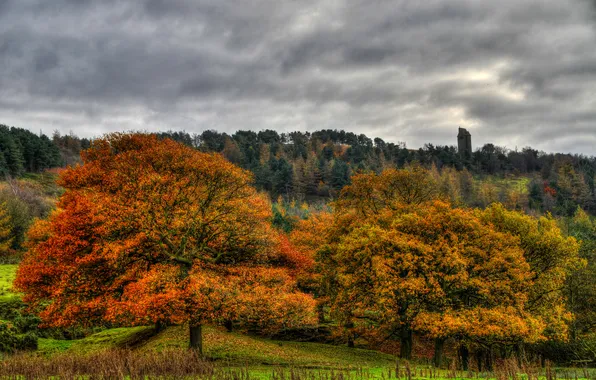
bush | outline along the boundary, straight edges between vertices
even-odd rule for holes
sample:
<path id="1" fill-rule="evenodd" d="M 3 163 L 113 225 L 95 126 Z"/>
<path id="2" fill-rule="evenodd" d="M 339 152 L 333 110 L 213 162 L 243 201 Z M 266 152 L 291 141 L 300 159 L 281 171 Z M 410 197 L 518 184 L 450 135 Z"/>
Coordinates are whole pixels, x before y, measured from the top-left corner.
<path id="1" fill-rule="evenodd" d="M 584 363 L 596 364 L 596 334 L 591 334 L 569 342 L 553 341 L 548 341 L 543 343 L 530 346 L 528 351 L 536 356 L 540 356 L 544 359 L 563 365 L 574 365 Z"/>
<path id="2" fill-rule="evenodd" d="M 37 350 L 37 335 L 31 332 L 23 334 L 10 322 L 2 320 L 0 320 L 0 352 L 11 352 L 29 350 Z"/>

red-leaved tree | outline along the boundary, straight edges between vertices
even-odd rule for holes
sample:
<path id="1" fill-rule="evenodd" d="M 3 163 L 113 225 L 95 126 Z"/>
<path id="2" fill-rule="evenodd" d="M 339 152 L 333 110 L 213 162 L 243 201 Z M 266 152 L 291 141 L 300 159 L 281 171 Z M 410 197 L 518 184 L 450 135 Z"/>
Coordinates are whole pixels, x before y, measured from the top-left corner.
<path id="1" fill-rule="evenodd" d="M 270 226 L 271 206 L 267 198 L 257 193 L 251 185 L 252 176 L 218 155 L 202 153 L 172 141 L 145 134 L 112 134 L 94 142 L 91 148 L 82 154 L 83 164 L 62 172 L 59 182 L 66 190 L 49 221 L 38 221 L 29 232 L 29 250 L 20 266 L 15 284 L 24 294 L 24 299 L 40 311 L 41 318 L 50 326 L 88 325 L 108 322 L 113 325 L 174 324 L 188 323 L 190 327 L 190 346 L 202 350 L 201 326 L 205 323 L 225 323 L 231 321 L 267 330 L 314 323 L 313 298 L 297 290 L 292 268 L 288 268 L 288 262 L 301 263 L 302 259 L 294 256 L 290 261 L 282 240 Z"/>

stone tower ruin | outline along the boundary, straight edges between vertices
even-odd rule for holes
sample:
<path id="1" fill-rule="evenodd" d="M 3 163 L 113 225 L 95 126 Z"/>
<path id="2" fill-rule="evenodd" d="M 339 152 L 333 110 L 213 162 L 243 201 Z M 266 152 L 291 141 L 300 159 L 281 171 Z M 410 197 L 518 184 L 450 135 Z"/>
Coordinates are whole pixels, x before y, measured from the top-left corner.
<path id="1" fill-rule="evenodd" d="M 461 156 L 470 157 L 472 153 L 471 134 L 465 129 L 460 127 L 459 129 L 457 138 L 458 142 L 458 150 Z"/>

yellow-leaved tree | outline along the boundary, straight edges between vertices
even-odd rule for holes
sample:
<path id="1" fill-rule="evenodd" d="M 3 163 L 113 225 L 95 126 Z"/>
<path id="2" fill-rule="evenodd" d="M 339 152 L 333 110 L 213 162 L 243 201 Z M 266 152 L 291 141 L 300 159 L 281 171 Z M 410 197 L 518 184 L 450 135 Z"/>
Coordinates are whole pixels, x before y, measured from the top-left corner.
<path id="1" fill-rule="evenodd" d="M 410 358 L 412 351 L 412 333 L 418 332 L 437 340 L 435 359 L 439 363 L 443 342 L 448 338 L 458 338 L 465 367 L 470 347 L 483 354 L 489 353 L 495 344 L 510 345 L 521 342 L 534 342 L 550 336 L 552 320 L 564 322 L 564 311 L 548 312 L 541 305 L 548 298 L 556 309 L 562 304 L 553 294 L 561 282 L 554 277 L 563 275 L 577 256 L 577 245 L 574 239 L 563 238 L 559 229 L 546 218 L 539 221 L 520 213 L 507 211 L 501 206 L 495 205 L 485 211 L 453 208 L 448 202 L 437 199 L 436 184 L 424 169 L 415 167 L 402 170 L 387 170 L 378 175 L 372 173 L 356 175 L 335 204 L 333 222 L 319 248 L 320 268 L 332 311 L 346 329 L 349 341 L 357 324 L 398 337 L 401 343 L 400 357 Z M 486 363 L 490 365 L 490 357 L 485 357 Z M 509 218 L 516 222 L 510 227 Z M 528 237 L 521 231 L 532 232 Z"/>

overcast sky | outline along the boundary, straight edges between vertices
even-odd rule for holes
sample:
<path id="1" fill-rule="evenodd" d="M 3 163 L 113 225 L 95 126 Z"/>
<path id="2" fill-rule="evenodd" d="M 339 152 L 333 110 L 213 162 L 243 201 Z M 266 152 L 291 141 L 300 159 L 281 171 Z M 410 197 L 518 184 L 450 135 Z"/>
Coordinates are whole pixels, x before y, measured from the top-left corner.
<path id="1" fill-rule="evenodd" d="M 89 137 L 111 131 L 134 130 L 185 130 L 191 133 L 211 129 L 228 132 L 240 129 L 290 131 L 295 130 L 342 129 L 395 142 L 403 141 L 413 149 L 427 143 L 455 145 L 458 125 L 471 131 L 474 148 L 488 141 L 512 149 L 530 146 L 547 151 L 572 152 L 596 155 L 596 6 L 588 0 L 185 0 L 0 0 L 0 123 L 50 133 L 54 130 Z"/>

